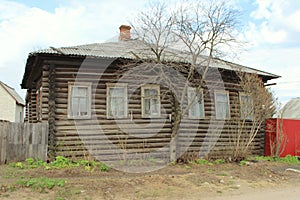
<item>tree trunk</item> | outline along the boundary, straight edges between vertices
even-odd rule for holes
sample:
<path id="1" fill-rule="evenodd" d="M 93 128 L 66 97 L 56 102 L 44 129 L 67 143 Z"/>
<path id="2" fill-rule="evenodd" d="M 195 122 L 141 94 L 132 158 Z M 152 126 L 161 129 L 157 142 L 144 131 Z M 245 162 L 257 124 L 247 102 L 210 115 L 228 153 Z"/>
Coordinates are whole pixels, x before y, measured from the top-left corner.
<path id="1" fill-rule="evenodd" d="M 179 103 L 177 98 L 173 96 L 174 102 L 175 113 L 175 117 L 174 122 L 172 127 L 172 131 L 170 145 L 170 160 L 171 162 L 176 161 L 177 157 L 178 143 L 177 145 L 178 137 L 178 130 L 179 130 L 182 117 L 182 112 L 181 107 Z"/>

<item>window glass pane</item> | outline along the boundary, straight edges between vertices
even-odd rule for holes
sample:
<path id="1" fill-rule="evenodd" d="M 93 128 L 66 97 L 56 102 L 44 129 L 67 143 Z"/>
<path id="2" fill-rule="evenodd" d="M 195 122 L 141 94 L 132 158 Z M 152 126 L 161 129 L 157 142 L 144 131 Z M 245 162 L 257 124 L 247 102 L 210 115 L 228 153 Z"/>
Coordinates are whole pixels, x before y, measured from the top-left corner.
<path id="1" fill-rule="evenodd" d="M 241 100 L 241 115 L 242 119 L 249 119 L 249 120 L 253 119 L 253 105 L 251 97 L 247 95 L 243 95 L 243 94 L 240 96 Z"/>
<path id="2" fill-rule="evenodd" d="M 86 97 L 87 95 L 87 90 L 89 90 L 85 87 L 79 87 L 77 88 L 76 86 L 77 91 L 78 89 L 78 94 L 77 95 L 82 97 Z"/>
<path id="3" fill-rule="evenodd" d="M 145 89 L 144 92 L 145 96 L 151 97 L 152 96 L 158 96 L 158 91 L 155 89 Z"/>
<path id="4" fill-rule="evenodd" d="M 222 119 L 226 119 L 228 116 L 228 108 L 227 104 L 222 103 L 218 103 L 217 105 L 219 109 L 218 110 L 218 118 Z"/>
<path id="5" fill-rule="evenodd" d="M 204 117 L 203 104 L 202 93 L 199 93 L 197 96 L 197 108 L 198 106 L 197 110 L 199 111 L 199 117 Z"/>
<path id="6" fill-rule="evenodd" d="M 203 118 L 204 116 L 204 114 L 203 107 L 199 105 L 199 117 Z"/>
<path id="7" fill-rule="evenodd" d="M 128 106 L 126 104 L 126 96 L 125 91 L 126 93 L 126 88 L 122 87 L 112 87 L 107 89 L 109 89 L 109 94 L 108 98 L 109 98 L 108 102 L 108 106 L 107 109 L 109 109 L 108 114 L 111 117 L 125 117 L 126 115 L 126 107 L 124 106 Z"/>
<path id="8" fill-rule="evenodd" d="M 153 114 L 157 115 L 158 113 L 158 99 L 152 99 L 151 104 L 151 108 L 152 114 Z"/>
<path id="9" fill-rule="evenodd" d="M 150 115 L 151 114 L 150 109 L 151 109 L 150 106 L 150 99 L 144 99 L 144 110 L 145 114 Z"/>
<path id="10" fill-rule="evenodd" d="M 80 108 L 80 113 L 84 115 L 88 114 L 87 113 L 88 108 L 87 103 L 87 98 L 80 98 L 80 106 L 79 110 Z"/>
<path id="11" fill-rule="evenodd" d="M 70 105 L 70 111 L 69 115 L 73 117 L 83 117 L 88 116 L 90 111 L 89 112 L 90 107 L 89 103 L 89 97 L 88 93 L 89 89 L 90 86 L 71 86 L 71 90 Z"/>
<path id="12" fill-rule="evenodd" d="M 116 105 L 117 105 L 115 102 L 114 98 L 111 97 L 109 101 L 109 110 L 110 108 L 109 112 L 110 114 L 108 115 L 112 116 L 115 116 Z"/>
<path id="13" fill-rule="evenodd" d="M 196 104 L 192 104 L 190 108 L 190 114 L 192 117 L 196 117 L 197 115 L 196 110 L 197 112 L 197 108 Z"/>
<path id="14" fill-rule="evenodd" d="M 109 93 L 110 91 L 110 97 L 124 97 L 125 88 L 110 88 Z"/>
<path id="15" fill-rule="evenodd" d="M 219 119 L 228 119 L 229 117 L 229 109 L 228 98 L 228 94 L 224 93 L 216 93 L 216 118 Z"/>
<path id="16" fill-rule="evenodd" d="M 79 102 L 78 98 L 72 98 L 71 107 L 72 112 L 72 116 L 77 116 L 78 114 L 79 106 Z"/>
<path id="17" fill-rule="evenodd" d="M 196 89 L 197 88 L 190 88 L 188 91 L 188 103 L 192 105 L 190 105 L 189 116 L 193 118 L 202 118 L 204 117 L 203 102 L 202 96 L 202 92 L 201 89 L 197 95 L 196 94 Z M 196 95 L 196 97 L 194 96 Z"/>
<path id="18" fill-rule="evenodd" d="M 74 86 L 72 88 L 72 97 L 77 96 L 78 92 L 78 87 Z"/>
<path id="19" fill-rule="evenodd" d="M 142 95 L 143 93 L 142 100 L 143 104 L 142 105 L 142 113 L 144 117 L 159 116 L 160 114 L 160 105 L 159 88 L 156 86 L 152 86 L 148 87 L 142 87 Z"/>
<path id="20" fill-rule="evenodd" d="M 72 89 L 72 95 L 73 97 L 77 96 L 75 97 L 79 96 L 82 97 L 86 97 L 88 92 L 88 88 L 86 87 L 73 86 Z"/>
<path id="21" fill-rule="evenodd" d="M 226 94 L 222 94 L 218 93 L 217 96 L 217 101 L 220 102 L 227 102 L 228 99 Z"/>
<path id="22" fill-rule="evenodd" d="M 117 108 L 117 112 L 116 110 L 117 116 L 122 117 L 126 116 L 125 115 L 125 108 L 124 104 L 125 106 L 124 98 L 118 98 L 117 101 L 117 106 L 118 104 Z"/>

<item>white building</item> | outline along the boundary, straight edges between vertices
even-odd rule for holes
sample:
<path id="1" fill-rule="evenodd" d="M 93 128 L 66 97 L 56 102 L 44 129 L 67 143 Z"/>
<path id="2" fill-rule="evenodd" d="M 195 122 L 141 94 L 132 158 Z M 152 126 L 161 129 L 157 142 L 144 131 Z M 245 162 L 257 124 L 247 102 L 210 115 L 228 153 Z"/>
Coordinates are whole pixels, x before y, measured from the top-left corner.
<path id="1" fill-rule="evenodd" d="M 24 120 L 24 108 L 25 104 L 23 99 L 20 96 L 13 88 L 7 85 L 0 81 L 0 120 L 8 121 L 13 122 L 23 122 Z"/>

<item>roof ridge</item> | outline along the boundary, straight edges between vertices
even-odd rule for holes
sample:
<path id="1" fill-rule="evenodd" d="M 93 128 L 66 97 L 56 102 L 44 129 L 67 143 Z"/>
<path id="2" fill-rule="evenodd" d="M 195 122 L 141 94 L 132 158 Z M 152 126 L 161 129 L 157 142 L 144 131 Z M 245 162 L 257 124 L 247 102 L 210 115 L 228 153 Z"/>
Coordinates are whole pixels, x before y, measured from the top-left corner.
<path id="1" fill-rule="evenodd" d="M 120 58 L 133 59 L 137 58 L 131 52 L 135 52 L 144 58 L 148 59 L 154 57 L 147 45 L 144 41 L 136 39 L 121 41 L 97 42 L 72 46 L 55 48 L 56 47 L 51 47 L 47 49 L 43 49 L 30 53 L 30 56 L 35 56 L 38 54 L 77 56 L 87 56 L 103 58 Z M 215 67 L 236 71 L 240 66 L 247 72 L 251 73 L 255 73 L 271 78 L 279 78 L 280 76 L 261 70 L 250 67 L 218 58 L 213 58 Z M 185 51 L 179 47 L 176 47 L 171 45 L 165 49 L 163 57 L 167 61 L 183 62 L 181 60 L 186 60 L 188 56 Z M 207 57 L 207 55 L 203 54 L 199 57 L 203 58 Z"/>
<path id="2" fill-rule="evenodd" d="M 18 104 L 25 105 L 23 98 L 18 94 L 14 88 L 6 84 L 1 81 L 0 80 L 0 85 L 2 85 L 2 86 L 7 93 L 15 100 Z"/>
<path id="3" fill-rule="evenodd" d="M 1 81 L 0 82 L 0 83 L 13 90 L 16 90 L 14 88 L 8 85 Z"/>

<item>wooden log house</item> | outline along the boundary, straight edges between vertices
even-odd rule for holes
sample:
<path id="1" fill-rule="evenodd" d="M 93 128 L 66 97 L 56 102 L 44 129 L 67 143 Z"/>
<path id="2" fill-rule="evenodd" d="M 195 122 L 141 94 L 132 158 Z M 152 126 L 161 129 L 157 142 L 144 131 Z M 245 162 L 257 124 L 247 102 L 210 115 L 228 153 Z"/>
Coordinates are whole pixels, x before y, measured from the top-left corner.
<path id="1" fill-rule="evenodd" d="M 170 142 L 174 119 L 174 107 L 168 96 L 160 95 L 168 93 L 166 88 L 158 84 L 140 84 L 138 80 L 146 79 L 152 74 L 132 74 L 126 78 L 122 77 L 126 70 L 121 70 L 129 63 L 136 63 L 137 54 L 147 57 L 152 53 L 141 41 L 130 39 L 130 27 L 121 25 L 119 41 L 115 42 L 100 43 L 69 47 L 43 49 L 30 53 L 27 60 L 25 71 L 21 87 L 27 89 L 26 108 L 26 120 L 31 123 L 44 122 L 49 122 L 48 153 L 49 157 L 60 155 L 72 157 L 92 156 L 102 160 L 111 160 L 126 159 L 131 156 L 137 155 L 147 157 L 170 159 Z M 177 144 L 178 154 L 182 154 L 186 151 L 200 153 L 205 150 L 211 156 L 226 156 L 226 150 L 230 145 L 230 130 L 227 126 L 234 126 L 225 122 L 239 111 L 235 104 L 239 98 L 241 90 L 235 71 L 242 68 L 244 72 L 258 74 L 265 83 L 269 80 L 280 77 L 273 74 L 227 62 L 216 62 L 211 68 L 219 73 L 221 78 L 217 80 L 208 78 L 206 82 L 212 82 L 210 88 L 203 88 L 208 91 L 199 104 L 201 111 L 191 110 L 182 120 Z M 253 151 L 257 154 L 263 154 L 264 149 L 264 133 L 259 133 L 255 139 Z M 177 61 L 181 54 L 179 50 L 170 49 L 166 59 Z M 225 112 L 217 108 L 218 95 L 225 100 Z M 173 56 L 175 51 L 177 57 Z"/>

